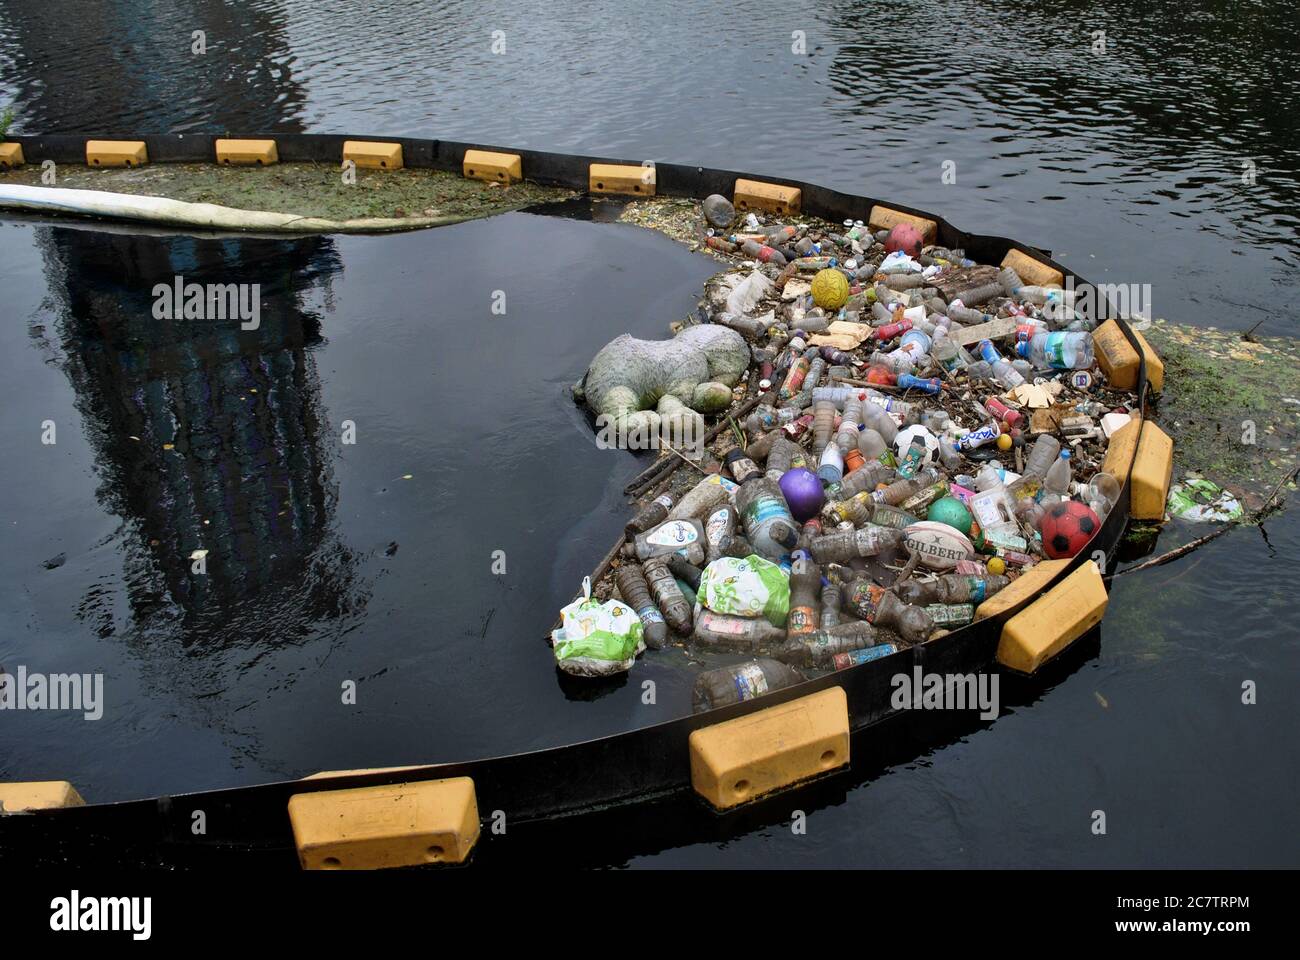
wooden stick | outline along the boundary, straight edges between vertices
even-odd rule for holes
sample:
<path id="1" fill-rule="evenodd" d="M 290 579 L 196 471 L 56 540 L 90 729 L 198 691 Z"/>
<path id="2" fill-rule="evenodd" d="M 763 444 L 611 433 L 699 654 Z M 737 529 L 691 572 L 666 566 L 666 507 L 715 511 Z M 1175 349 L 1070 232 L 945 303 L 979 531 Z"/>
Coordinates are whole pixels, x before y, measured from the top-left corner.
<path id="1" fill-rule="evenodd" d="M 1300 466 L 1284 475 L 1268 498 L 1258 510 L 1249 515 L 1228 522 L 1222 527 L 1210 534 L 1199 538 L 1138 565 L 1117 571 L 1110 578 L 1163 565 L 1188 554 L 1226 533 L 1234 527 L 1261 519 L 1270 512 L 1270 505 L 1277 496 L 1284 484 L 1300 473 Z"/>

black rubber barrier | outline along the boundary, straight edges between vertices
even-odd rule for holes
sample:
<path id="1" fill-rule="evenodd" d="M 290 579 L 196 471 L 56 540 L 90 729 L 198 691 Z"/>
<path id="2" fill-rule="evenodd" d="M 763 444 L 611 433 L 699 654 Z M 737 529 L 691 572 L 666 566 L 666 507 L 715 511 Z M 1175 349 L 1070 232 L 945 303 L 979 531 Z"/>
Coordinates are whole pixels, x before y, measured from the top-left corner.
<path id="1" fill-rule="evenodd" d="M 827 779 L 840 784 L 896 752 L 900 726 L 922 724 L 913 711 L 895 711 L 890 705 L 892 676 L 920 667 L 929 673 L 1003 672 L 994 659 L 1002 626 L 983 620 L 897 654 L 834 673 L 747 702 L 595 740 L 517 755 L 320 780 L 294 781 L 0 817 L 0 850 L 26 863 L 152 863 L 180 867 L 247 865 L 260 859 L 287 867 L 297 866 L 287 809 L 288 798 L 297 793 L 462 776 L 474 778 L 481 817 L 504 810 L 508 823 L 572 832 L 575 817 L 600 819 L 605 837 L 619 833 L 618 816 L 634 816 L 633 810 L 671 801 L 668 814 L 656 811 L 656 829 L 675 838 L 706 833 L 719 818 L 693 799 L 690 783 L 688 737 L 693 730 L 780 704 L 837 685 L 846 692 L 853 743 L 853 770 Z M 1003 237 L 965 232 L 932 213 L 874 198 L 849 195 L 804 182 L 740 172 L 656 162 L 656 194 L 699 199 L 716 192 L 730 197 L 738 177 L 788 185 L 802 190 L 802 212 L 834 221 L 865 219 L 876 204 L 935 220 L 940 245 L 965 248 L 971 259 L 997 264 L 1013 246 L 1086 285 L 1086 281 L 1044 252 Z M 586 191 L 591 162 L 640 165 L 626 159 L 551 153 L 485 144 L 420 139 L 314 134 L 239 134 L 240 138 L 275 140 L 281 161 L 339 164 L 346 139 L 402 143 L 404 166 L 459 172 L 466 149 L 520 154 L 525 180 Z M 215 135 L 60 135 L 11 137 L 22 145 L 27 162 L 84 163 L 86 139 L 143 139 L 151 162 L 215 162 Z M 1062 577 L 1089 560 L 1098 548 L 1113 560 L 1128 520 L 1130 484 L 1126 475 L 1120 500 L 1087 548 L 1074 557 Z M 1123 319 L 1118 322 L 1141 359 L 1138 383 L 1141 413 L 1146 417 L 1147 381 L 1145 358 L 1133 331 Z M 193 811 L 204 810 L 208 832 L 198 837 L 191 830 Z M 486 829 L 478 844 L 490 851 L 507 845 Z M 788 802 L 772 814 L 756 814 L 763 823 L 788 817 Z M 1012 676 L 1012 683 L 1043 683 Z"/>

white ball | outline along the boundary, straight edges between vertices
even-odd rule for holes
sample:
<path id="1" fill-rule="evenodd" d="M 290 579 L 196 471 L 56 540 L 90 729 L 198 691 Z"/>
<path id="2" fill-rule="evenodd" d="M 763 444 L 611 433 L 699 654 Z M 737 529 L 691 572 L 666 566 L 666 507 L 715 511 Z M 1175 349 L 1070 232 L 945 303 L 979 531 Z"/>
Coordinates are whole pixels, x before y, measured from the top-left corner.
<path id="1" fill-rule="evenodd" d="M 940 448 L 939 442 L 926 427 L 918 424 L 899 431 L 895 439 L 896 452 L 900 461 L 905 457 L 913 444 L 919 442 L 923 444 L 926 452 L 922 466 L 927 466 L 934 463 L 938 455 Z"/>

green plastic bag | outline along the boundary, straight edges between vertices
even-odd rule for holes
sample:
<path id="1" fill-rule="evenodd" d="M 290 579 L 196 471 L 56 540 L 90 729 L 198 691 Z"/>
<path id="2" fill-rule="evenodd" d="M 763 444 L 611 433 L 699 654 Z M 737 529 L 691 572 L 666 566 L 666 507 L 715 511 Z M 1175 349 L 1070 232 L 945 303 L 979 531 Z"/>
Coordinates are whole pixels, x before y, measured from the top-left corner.
<path id="1" fill-rule="evenodd" d="M 1182 482 L 1176 483 L 1171 487 L 1166 508 L 1173 517 L 1194 522 L 1230 521 L 1239 519 L 1243 514 L 1243 507 L 1238 499 L 1206 478 L 1190 475 Z"/>
<path id="2" fill-rule="evenodd" d="M 621 601 L 611 599 L 602 603 L 591 598 L 591 582 L 588 576 L 583 582 L 583 597 L 565 606 L 561 611 L 562 627 L 552 632 L 552 643 L 557 665 L 566 672 L 578 676 L 606 676 L 630 670 L 636 656 L 644 647 L 642 642 L 643 628 L 637 613 Z"/>
<path id="3" fill-rule="evenodd" d="M 752 554 L 744 558 L 722 557 L 709 564 L 702 575 L 697 595 L 697 612 L 703 607 L 720 614 L 754 617 L 763 616 L 775 627 L 784 627 L 789 610 L 789 580 L 787 574 L 777 565 L 759 556 Z"/>

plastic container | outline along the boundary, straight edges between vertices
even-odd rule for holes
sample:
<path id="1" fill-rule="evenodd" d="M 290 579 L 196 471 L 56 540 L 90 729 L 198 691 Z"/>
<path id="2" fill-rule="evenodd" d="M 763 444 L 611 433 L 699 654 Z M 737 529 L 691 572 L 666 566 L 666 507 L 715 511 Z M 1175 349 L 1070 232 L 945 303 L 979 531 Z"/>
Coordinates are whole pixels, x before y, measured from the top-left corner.
<path id="1" fill-rule="evenodd" d="M 751 480 L 741 485 L 736 492 L 735 501 L 743 523 L 746 537 L 760 556 L 773 561 L 778 561 L 797 546 L 798 528 L 777 483 L 766 476 Z"/>
<path id="2" fill-rule="evenodd" d="M 619 592 L 625 602 L 636 611 L 643 627 L 643 639 L 648 648 L 656 650 L 661 649 L 668 641 L 668 627 L 662 614 L 652 598 L 650 590 L 641 567 L 633 563 L 626 563 L 616 569 L 615 578 Z"/>

